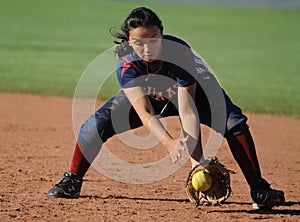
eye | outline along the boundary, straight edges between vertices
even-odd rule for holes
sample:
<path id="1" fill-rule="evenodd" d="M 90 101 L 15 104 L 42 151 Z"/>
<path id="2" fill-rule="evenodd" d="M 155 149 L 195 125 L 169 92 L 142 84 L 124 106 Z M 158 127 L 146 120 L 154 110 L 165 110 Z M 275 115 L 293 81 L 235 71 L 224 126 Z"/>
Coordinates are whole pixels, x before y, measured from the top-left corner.
<path id="1" fill-rule="evenodd" d="M 137 46 L 143 46 L 143 42 L 139 41 L 135 41 L 134 44 Z"/>
<path id="2" fill-rule="evenodd" d="M 157 43 L 159 41 L 155 38 L 153 39 L 152 40 L 151 38 L 150 43 Z"/>

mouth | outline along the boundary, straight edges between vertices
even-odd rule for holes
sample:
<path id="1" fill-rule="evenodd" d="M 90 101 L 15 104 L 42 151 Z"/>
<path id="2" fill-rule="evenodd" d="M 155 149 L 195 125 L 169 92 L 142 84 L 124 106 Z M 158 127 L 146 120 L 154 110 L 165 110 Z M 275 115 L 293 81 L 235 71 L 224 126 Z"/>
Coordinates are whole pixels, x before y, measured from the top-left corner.
<path id="1" fill-rule="evenodd" d="M 144 58 L 152 58 L 153 56 L 153 54 L 144 54 Z"/>
<path id="2" fill-rule="evenodd" d="M 144 61 L 149 62 L 155 61 L 155 58 L 154 58 L 150 56 L 144 56 L 143 59 Z"/>

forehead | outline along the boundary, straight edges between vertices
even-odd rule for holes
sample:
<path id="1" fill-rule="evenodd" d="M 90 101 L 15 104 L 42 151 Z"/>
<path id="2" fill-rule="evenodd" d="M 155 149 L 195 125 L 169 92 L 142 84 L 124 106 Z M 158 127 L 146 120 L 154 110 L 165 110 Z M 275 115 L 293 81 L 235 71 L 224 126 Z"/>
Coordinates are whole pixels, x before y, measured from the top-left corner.
<path id="1" fill-rule="evenodd" d="M 147 27 L 138 27 L 130 30 L 129 33 L 129 39 L 131 40 L 135 39 L 152 38 L 156 37 L 156 38 L 161 36 L 161 32 L 158 26 L 149 26 Z"/>

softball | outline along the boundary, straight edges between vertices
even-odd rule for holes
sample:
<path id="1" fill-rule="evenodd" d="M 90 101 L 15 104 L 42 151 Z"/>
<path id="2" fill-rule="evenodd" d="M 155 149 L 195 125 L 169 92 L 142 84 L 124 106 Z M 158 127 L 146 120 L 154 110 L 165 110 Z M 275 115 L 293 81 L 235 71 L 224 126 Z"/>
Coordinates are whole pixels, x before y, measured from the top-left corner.
<path id="1" fill-rule="evenodd" d="M 212 176 L 207 172 L 203 170 L 204 171 L 199 171 L 193 175 L 192 180 L 192 185 L 195 190 L 204 192 L 210 189 L 212 185 Z"/>

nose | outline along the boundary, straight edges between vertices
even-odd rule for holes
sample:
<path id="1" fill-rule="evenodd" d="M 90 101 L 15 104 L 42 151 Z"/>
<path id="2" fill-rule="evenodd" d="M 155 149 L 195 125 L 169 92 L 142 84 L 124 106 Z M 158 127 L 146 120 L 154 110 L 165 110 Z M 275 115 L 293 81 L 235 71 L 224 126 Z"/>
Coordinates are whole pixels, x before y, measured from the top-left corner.
<path id="1" fill-rule="evenodd" d="M 150 47 L 149 43 L 145 43 L 144 46 L 144 52 L 146 53 L 150 52 Z"/>

